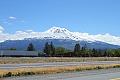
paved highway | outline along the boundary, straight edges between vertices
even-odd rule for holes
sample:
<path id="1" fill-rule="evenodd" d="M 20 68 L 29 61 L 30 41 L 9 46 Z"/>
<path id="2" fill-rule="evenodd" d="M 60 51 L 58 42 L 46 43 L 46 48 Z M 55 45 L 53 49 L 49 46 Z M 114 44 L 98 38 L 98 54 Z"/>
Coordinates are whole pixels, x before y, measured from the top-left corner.
<path id="1" fill-rule="evenodd" d="M 32 68 L 35 67 L 33 68 L 41 67 L 39 68 L 47 67 L 60 66 L 69 66 L 82 65 L 94 64 L 98 65 L 96 64 L 120 64 L 120 61 L 97 61 L 95 62 L 60 62 L 46 63 L 34 63 L 20 64 L 0 64 L 0 69 L 8 69 L 21 68 Z"/>
<path id="2" fill-rule="evenodd" d="M 9 78 L 1 78 L 0 80 L 120 80 L 120 79 L 117 78 L 120 78 L 120 68 L 110 68 L 112 69 L 107 69 L 97 70 L 85 71 L 79 72 L 65 73 L 51 74 L 38 75 L 28 76 L 17 77 Z"/>

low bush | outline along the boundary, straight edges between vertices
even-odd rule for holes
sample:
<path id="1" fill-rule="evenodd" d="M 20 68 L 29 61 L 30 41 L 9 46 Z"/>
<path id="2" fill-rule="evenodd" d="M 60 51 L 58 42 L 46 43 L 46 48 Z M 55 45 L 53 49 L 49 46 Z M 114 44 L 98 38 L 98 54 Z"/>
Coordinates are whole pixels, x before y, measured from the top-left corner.
<path id="1" fill-rule="evenodd" d="M 98 66 L 94 68 L 95 70 L 98 69 L 103 69 L 105 67 Z"/>
<path id="2" fill-rule="evenodd" d="M 11 74 L 13 73 L 9 72 L 6 74 L 2 76 L 5 77 L 11 77 L 13 75 Z"/>

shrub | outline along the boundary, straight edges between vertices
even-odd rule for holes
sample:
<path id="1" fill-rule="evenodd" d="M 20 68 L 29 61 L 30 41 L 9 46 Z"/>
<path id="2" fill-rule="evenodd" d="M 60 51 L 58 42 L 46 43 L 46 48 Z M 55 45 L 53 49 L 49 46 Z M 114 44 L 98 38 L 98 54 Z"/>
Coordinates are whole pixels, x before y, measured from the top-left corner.
<path id="1" fill-rule="evenodd" d="M 91 68 L 86 68 L 86 70 L 94 70 Z"/>
<path id="2" fill-rule="evenodd" d="M 81 71 L 81 69 L 79 68 L 77 68 L 76 71 Z"/>
<path id="3" fill-rule="evenodd" d="M 102 67 L 98 66 L 93 69 L 104 69 Z"/>
<path id="4" fill-rule="evenodd" d="M 9 72 L 6 74 L 2 76 L 5 77 L 11 77 L 13 75 L 11 74 L 13 73 Z"/>

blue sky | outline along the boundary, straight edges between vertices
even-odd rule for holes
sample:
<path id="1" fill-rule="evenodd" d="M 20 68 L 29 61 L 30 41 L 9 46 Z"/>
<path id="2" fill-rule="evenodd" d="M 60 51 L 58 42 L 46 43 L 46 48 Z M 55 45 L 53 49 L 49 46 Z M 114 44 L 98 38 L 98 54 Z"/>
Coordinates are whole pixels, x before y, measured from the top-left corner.
<path id="1" fill-rule="evenodd" d="M 17 31 L 23 31 L 31 29 L 32 30 L 38 32 L 42 32 L 54 26 L 56 26 L 68 29 L 69 31 L 78 32 L 86 32 L 92 35 L 95 34 L 104 34 L 108 33 L 115 36 L 120 36 L 119 34 L 120 28 L 120 0 L 0 0 L 0 27 L 1 25 L 4 29 L 3 33 L 6 33 L 13 34 Z"/>

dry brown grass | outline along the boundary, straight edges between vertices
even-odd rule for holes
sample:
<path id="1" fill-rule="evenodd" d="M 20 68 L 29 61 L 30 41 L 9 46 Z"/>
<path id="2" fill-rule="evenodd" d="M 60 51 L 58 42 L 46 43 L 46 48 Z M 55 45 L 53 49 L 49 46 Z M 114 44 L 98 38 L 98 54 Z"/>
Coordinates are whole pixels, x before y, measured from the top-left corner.
<path id="1" fill-rule="evenodd" d="M 39 57 L 35 58 L 0 58 L 0 64 L 13 64 L 28 63 L 38 63 L 53 62 L 77 62 L 92 61 L 115 61 L 120 60 L 120 57 Z"/>
<path id="2" fill-rule="evenodd" d="M 19 76 L 24 75 L 22 76 L 26 75 L 41 74 L 51 74 L 65 72 L 70 72 L 79 71 L 88 70 L 101 69 L 116 68 L 120 68 L 120 64 L 108 64 L 106 65 L 81 65 L 75 66 L 61 67 L 57 67 L 43 68 L 21 68 L 17 69 L 5 70 L 0 70 L 0 77 L 6 77 L 15 76 Z"/>

